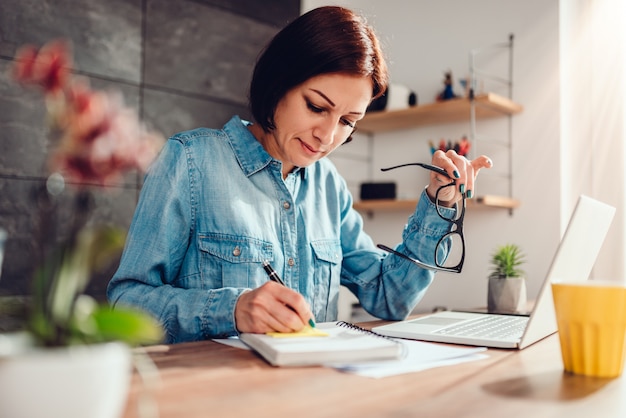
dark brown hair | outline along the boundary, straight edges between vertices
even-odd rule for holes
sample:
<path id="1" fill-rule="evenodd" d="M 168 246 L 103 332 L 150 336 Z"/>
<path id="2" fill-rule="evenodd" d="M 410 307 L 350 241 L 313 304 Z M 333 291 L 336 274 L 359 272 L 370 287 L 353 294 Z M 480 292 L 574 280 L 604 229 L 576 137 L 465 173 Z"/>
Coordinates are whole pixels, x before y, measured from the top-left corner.
<path id="1" fill-rule="evenodd" d="M 372 100 L 385 93 L 388 82 L 387 66 L 377 37 L 364 18 L 345 8 L 333 6 L 326 6 L 311 10 L 291 22 L 272 39 L 259 58 L 255 67 L 250 87 L 249 98 L 251 111 L 257 123 L 267 132 L 274 129 L 274 114 L 278 103 L 288 91 L 313 77 L 324 74 L 335 73 L 371 77 L 373 83 Z"/>

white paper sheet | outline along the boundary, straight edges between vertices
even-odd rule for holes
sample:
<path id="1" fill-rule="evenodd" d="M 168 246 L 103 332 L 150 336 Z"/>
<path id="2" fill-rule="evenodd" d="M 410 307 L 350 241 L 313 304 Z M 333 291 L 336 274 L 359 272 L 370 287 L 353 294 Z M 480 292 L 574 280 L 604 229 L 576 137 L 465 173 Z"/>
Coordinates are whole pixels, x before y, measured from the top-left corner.
<path id="1" fill-rule="evenodd" d="M 340 371 L 371 378 L 380 378 L 397 375 L 416 372 L 438 367 L 449 366 L 466 362 L 482 360 L 488 358 L 485 347 L 462 347 L 451 345 L 431 343 L 411 340 L 400 340 L 406 346 L 407 354 L 403 359 L 378 362 L 331 364 L 324 365 Z M 213 341 L 233 347 L 250 350 L 247 346 L 236 337 L 224 339 L 214 339 Z"/>
<path id="2" fill-rule="evenodd" d="M 487 354 L 480 354 L 486 351 L 486 347 L 462 347 L 450 345 L 429 343 L 425 342 L 409 340 L 402 340 L 407 349 L 407 354 L 403 359 L 378 362 L 335 364 L 331 364 L 325 365 L 341 371 L 356 374 L 362 376 L 374 378 L 379 378 L 396 375 L 421 371 L 432 368 L 452 365 L 470 361 L 475 361 L 488 358 Z"/>

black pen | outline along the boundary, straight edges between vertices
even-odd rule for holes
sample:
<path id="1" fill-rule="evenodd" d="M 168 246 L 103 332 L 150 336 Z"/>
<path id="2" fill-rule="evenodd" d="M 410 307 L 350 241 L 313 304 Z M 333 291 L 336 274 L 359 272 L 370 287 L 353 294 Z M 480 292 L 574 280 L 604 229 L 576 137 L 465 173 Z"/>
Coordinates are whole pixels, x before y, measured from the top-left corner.
<path id="1" fill-rule="evenodd" d="M 263 267 L 269 277 L 269 279 L 282 285 L 286 287 L 285 283 L 282 280 L 275 270 L 273 268 L 269 262 L 269 261 L 265 260 L 264 262 L 263 260 Z M 308 324 L 313 328 L 315 328 L 315 323 L 313 319 L 309 319 Z"/>
<path id="2" fill-rule="evenodd" d="M 286 286 L 285 284 L 274 269 L 272 267 L 269 262 L 269 261 L 265 260 L 263 263 L 264 270 L 265 270 L 271 280 L 276 282 L 284 286 Z"/>

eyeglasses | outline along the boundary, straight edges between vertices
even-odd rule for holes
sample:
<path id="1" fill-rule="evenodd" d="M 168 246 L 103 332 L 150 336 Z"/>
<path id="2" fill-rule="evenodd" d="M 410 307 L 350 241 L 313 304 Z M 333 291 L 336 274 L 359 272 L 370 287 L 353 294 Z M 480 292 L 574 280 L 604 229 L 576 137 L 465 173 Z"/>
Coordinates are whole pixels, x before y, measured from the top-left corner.
<path id="1" fill-rule="evenodd" d="M 432 270 L 459 273 L 462 271 L 465 255 L 465 244 L 463 232 L 463 222 L 465 214 L 466 204 L 466 194 L 462 193 L 462 200 L 455 203 L 455 208 L 443 206 L 439 199 L 440 193 L 449 187 L 455 187 L 455 181 L 450 177 L 446 171 L 439 167 L 422 163 L 409 163 L 381 169 L 381 171 L 387 171 L 406 166 L 416 165 L 438 173 L 452 180 L 449 184 L 445 184 L 438 188 L 435 197 L 436 210 L 439 216 L 452 224 L 451 230 L 440 238 L 435 248 L 434 261 L 434 265 L 426 263 L 381 244 L 376 245 L 379 248 L 410 261 L 423 268 Z"/>

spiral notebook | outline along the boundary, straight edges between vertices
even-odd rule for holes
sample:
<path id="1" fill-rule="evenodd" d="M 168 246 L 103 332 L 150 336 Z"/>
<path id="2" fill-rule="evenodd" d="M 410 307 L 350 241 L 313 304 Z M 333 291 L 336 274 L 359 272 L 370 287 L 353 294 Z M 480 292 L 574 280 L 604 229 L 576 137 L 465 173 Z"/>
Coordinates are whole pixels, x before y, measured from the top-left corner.
<path id="1" fill-rule="evenodd" d="M 343 321 L 338 322 L 318 323 L 313 333 L 274 334 L 264 334 L 242 333 L 238 338 L 256 352 L 272 365 L 277 366 L 307 366 L 346 362 L 358 362 L 400 359 L 405 355 L 405 347 L 401 342 Z"/>

